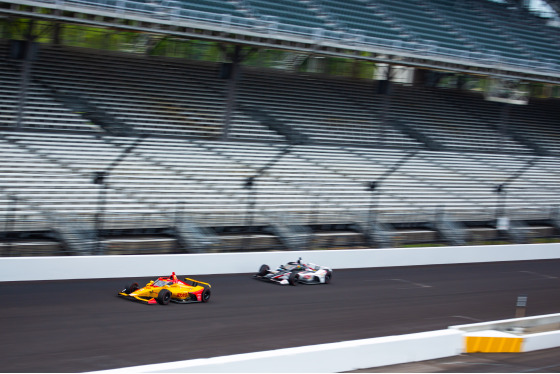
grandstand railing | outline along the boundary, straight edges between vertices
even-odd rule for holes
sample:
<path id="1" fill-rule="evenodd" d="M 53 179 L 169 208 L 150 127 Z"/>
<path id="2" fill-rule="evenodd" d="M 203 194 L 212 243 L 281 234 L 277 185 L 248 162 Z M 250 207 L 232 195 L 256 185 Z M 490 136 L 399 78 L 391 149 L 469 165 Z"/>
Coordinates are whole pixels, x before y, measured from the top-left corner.
<path id="1" fill-rule="evenodd" d="M 319 224 L 334 224 L 362 222 L 366 222 L 370 211 L 366 209 L 351 210 L 340 208 L 332 208 L 319 211 L 305 210 L 292 210 L 288 209 L 275 211 L 269 210 L 256 212 L 252 220 L 255 226 L 267 226 L 273 223 L 270 217 L 278 217 L 289 215 L 291 225 L 309 226 Z M 150 228 L 166 228 L 175 226 L 176 218 L 174 212 L 167 213 L 149 212 L 142 213 L 120 211 L 122 212 L 107 212 L 104 217 L 103 228 L 112 230 Z M 212 212 L 195 211 L 191 212 L 185 211 L 184 215 L 201 227 L 245 226 L 244 212 L 234 211 Z M 36 231 L 47 230 L 50 226 L 49 219 L 42 214 L 28 212 L 9 217 L 5 214 L 0 217 L 0 231 L 4 231 L 6 227 L 10 227 L 14 231 Z M 441 206 L 433 208 L 415 211 L 401 211 L 382 210 L 377 213 L 378 221 L 385 223 L 433 222 L 442 212 Z M 506 216 L 513 220 L 520 220 L 524 221 L 554 219 L 555 207 L 551 207 L 549 210 L 532 208 L 506 208 Z M 491 221 L 496 218 L 494 210 L 475 210 L 471 209 L 457 210 L 445 210 L 446 216 L 454 221 Z M 95 218 L 96 212 L 72 212 L 73 220 L 84 225 L 93 225 Z M 51 214 L 57 215 L 56 211 Z"/>
<path id="2" fill-rule="evenodd" d="M 256 27 L 263 23 L 247 18 L 234 16 L 229 14 L 220 14 L 181 8 L 180 2 L 172 1 L 164 1 L 159 4 L 147 3 L 140 3 L 136 1 L 122 0 L 96 0 L 92 1 L 86 0 L 39 0 L 39 2 L 49 3 L 53 3 L 60 6 L 73 4 L 87 7 L 105 10 L 113 10 L 118 13 L 131 12 L 145 14 L 158 19 L 169 19 L 171 20 L 183 18 L 202 21 L 215 22 L 226 25 L 231 25 L 249 27 Z"/>
<path id="3" fill-rule="evenodd" d="M 362 246 L 366 243 L 359 239 L 360 232 L 370 238 L 369 244 L 378 247 L 390 247 L 406 243 L 398 228 L 410 227 L 417 235 L 424 228 L 428 233 L 430 227 L 436 228 L 437 217 L 442 213 L 441 207 L 422 211 L 404 212 L 383 211 L 377 215 L 378 219 L 375 223 L 367 222 L 368 212 L 363 209 L 359 211 L 338 209 L 319 211 L 262 211 L 253 216 L 253 226 L 261 226 L 264 230 L 260 233 L 246 233 L 243 216 L 238 212 L 182 212 L 199 230 L 210 233 L 208 245 L 198 246 L 189 244 L 180 250 L 169 235 L 177 223 L 175 213 L 112 212 L 106 215 L 102 234 L 90 228 L 94 226 L 95 213 L 73 213 L 74 223 L 68 227 L 53 227 L 53 223 L 43 214 L 22 214 L 15 217 L 0 216 L 0 256 L 43 255 L 117 254 L 135 254 L 172 251 L 205 252 L 235 251 L 263 246 L 269 250 L 295 250 L 319 248 L 326 244 L 315 229 L 338 230 L 345 224 L 345 235 L 355 231 L 345 241 L 348 246 Z M 507 209 L 507 215 L 510 219 L 510 238 L 514 233 L 525 241 L 530 234 L 526 222 L 531 219 L 552 221 L 556 218 L 554 208 L 549 211 Z M 445 211 L 449 224 L 465 227 L 465 221 L 480 222 L 486 220 L 488 229 L 493 229 L 494 212 L 465 210 L 464 212 Z M 464 230 L 458 233 L 463 239 L 460 244 L 467 244 L 467 240 L 475 242 L 489 237 L 485 234 L 469 233 Z M 293 229 L 278 232 L 279 227 L 271 216 L 281 216 L 289 213 L 289 224 Z M 138 238 L 135 243 L 144 242 L 139 246 L 129 247 L 120 240 L 126 237 L 133 241 L 135 233 Z M 433 240 L 430 234 L 422 234 L 416 240 Z M 154 239 L 164 244 L 161 248 L 154 246 Z M 366 231 L 370 224 L 373 230 Z M 557 217 L 554 227 L 558 228 Z M 220 227 L 232 229 L 223 231 Z M 27 245 L 36 245 L 28 248 L 23 248 Z M 3 233 L 6 227 L 11 230 Z M 33 231 L 34 237 L 28 236 Z M 60 247 L 55 247 L 57 240 Z M 57 212 L 51 212 L 56 217 Z"/>

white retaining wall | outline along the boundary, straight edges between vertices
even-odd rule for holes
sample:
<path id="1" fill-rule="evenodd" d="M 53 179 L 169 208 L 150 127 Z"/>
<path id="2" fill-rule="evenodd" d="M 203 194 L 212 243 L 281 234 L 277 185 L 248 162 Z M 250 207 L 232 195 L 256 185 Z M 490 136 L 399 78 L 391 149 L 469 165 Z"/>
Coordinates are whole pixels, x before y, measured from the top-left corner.
<path id="1" fill-rule="evenodd" d="M 257 271 L 261 264 L 265 263 L 275 267 L 288 261 L 295 261 L 299 256 L 305 261 L 328 266 L 337 269 L 426 265 L 550 259 L 560 259 L 560 243 L 546 244 L 438 247 L 343 250 L 332 250 L 285 252 L 183 254 L 149 255 L 42 257 L 10 257 L 0 258 L 0 281 L 19 281 L 110 278 L 155 276 L 173 272 L 190 275 L 214 274 L 252 273 Z"/>
<path id="2" fill-rule="evenodd" d="M 560 331 L 550 331 L 546 332 L 531 334 L 524 337 L 523 342 L 522 351 L 525 352 L 558 347 L 560 346 Z"/>
<path id="3" fill-rule="evenodd" d="M 99 373 L 257 373 L 330 373 L 382 366 L 448 357 L 458 355 L 462 352 L 463 342 L 463 333 L 457 330 L 440 330 L 430 332 L 357 340 L 250 353 L 204 359 L 197 359 L 132 367 L 96 372 Z"/>

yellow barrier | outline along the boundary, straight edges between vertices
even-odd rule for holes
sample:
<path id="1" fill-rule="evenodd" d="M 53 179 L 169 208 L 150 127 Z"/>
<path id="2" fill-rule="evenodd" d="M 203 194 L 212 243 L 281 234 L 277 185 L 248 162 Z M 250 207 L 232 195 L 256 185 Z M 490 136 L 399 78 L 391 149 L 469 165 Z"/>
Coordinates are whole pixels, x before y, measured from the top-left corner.
<path id="1" fill-rule="evenodd" d="M 469 336 L 465 338 L 466 353 L 471 353 L 480 352 L 489 353 L 512 352 L 521 352 L 521 349 L 523 338 L 503 337 L 483 337 Z"/>

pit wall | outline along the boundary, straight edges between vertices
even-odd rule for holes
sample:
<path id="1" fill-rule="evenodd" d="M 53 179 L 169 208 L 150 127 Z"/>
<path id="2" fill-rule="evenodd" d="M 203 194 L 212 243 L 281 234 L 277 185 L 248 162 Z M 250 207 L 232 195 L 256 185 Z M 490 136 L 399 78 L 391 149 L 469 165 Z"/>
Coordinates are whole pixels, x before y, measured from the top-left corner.
<path id="1" fill-rule="evenodd" d="M 469 353 L 481 352 L 488 353 L 519 352 L 526 352 L 543 349 L 554 348 L 560 346 L 560 314 L 554 314 L 510 319 L 497 321 L 453 326 L 448 328 L 464 332 L 464 352 Z M 538 331 L 543 330 L 539 332 L 531 333 L 531 331 Z"/>
<path id="2" fill-rule="evenodd" d="M 168 274 L 172 272 L 185 275 L 216 274 L 255 273 L 263 263 L 275 267 L 283 263 L 297 260 L 300 256 L 303 261 L 329 266 L 335 269 L 367 268 L 489 262 L 539 260 L 560 258 L 560 242 L 547 244 L 531 244 L 487 246 L 467 246 L 347 250 L 326 250 L 290 252 L 286 251 L 249 253 L 215 253 L 191 254 L 137 255 L 91 256 L 23 257 L 8 257 L 0 258 L 0 282 L 15 281 L 57 280 L 111 278 L 146 277 Z"/>

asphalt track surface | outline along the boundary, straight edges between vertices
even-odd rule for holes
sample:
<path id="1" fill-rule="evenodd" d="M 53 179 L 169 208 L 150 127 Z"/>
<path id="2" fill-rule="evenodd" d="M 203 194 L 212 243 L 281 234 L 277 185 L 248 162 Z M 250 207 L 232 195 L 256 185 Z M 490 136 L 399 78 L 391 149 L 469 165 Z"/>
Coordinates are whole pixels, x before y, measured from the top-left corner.
<path id="1" fill-rule="evenodd" d="M 150 278 L 0 283 L 0 372 L 82 372 L 198 358 L 202 358 L 298 346 L 444 329 L 451 325 L 514 318 L 516 297 L 522 293 L 528 296 L 527 316 L 560 312 L 560 260 L 344 270 L 335 270 L 331 285 L 299 286 L 281 286 L 252 279 L 250 274 L 197 276 L 193 278 L 212 283 L 212 296 L 209 303 L 156 305 L 144 305 L 116 297 L 116 293 L 132 282 L 146 283 Z M 492 364 L 483 371 L 491 372 Z"/>

